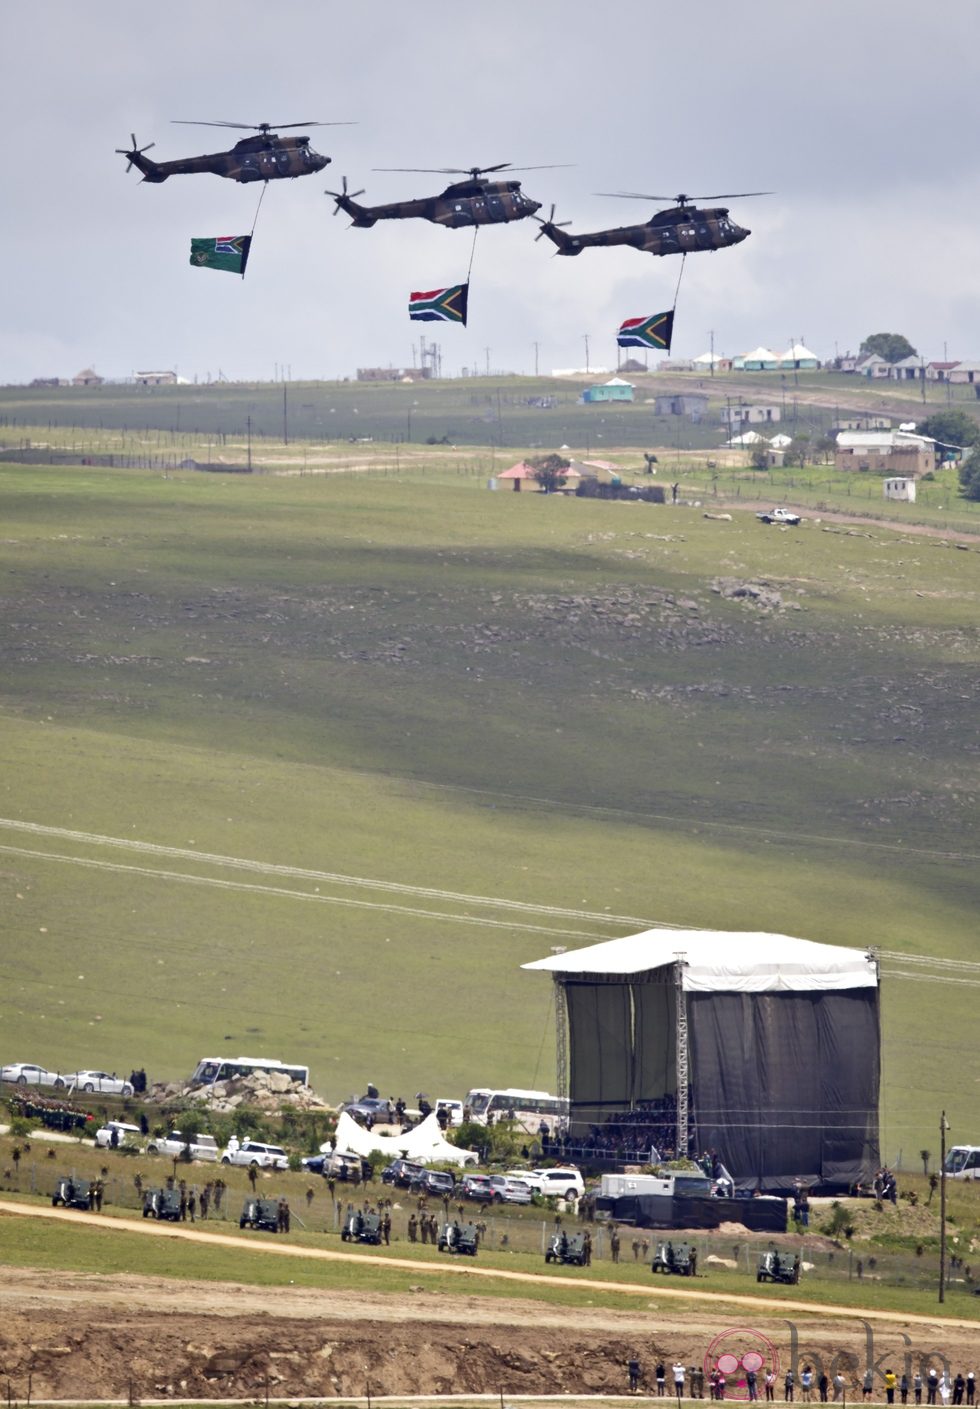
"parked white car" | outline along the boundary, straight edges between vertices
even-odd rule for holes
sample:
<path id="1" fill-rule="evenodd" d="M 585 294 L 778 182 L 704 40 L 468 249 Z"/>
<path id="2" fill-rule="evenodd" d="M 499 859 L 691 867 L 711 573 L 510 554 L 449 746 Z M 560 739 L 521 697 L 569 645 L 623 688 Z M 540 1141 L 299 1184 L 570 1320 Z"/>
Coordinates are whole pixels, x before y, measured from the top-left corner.
<path id="1" fill-rule="evenodd" d="M 189 1143 L 179 1130 L 174 1130 L 164 1137 L 152 1137 L 147 1143 L 147 1154 L 159 1154 L 181 1159 L 189 1147 L 191 1160 L 217 1161 L 219 1157 L 219 1149 L 215 1138 L 209 1134 L 200 1133 L 190 1137 Z"/>
<path id="2" fill-rule="evenodd" d="M 48 1086 L 55 1087 L 61 1079 L 58 1075 L 36 1064 L 19 1062 L 5 1065 L 0 1068 L 0 1081 L 22 1085 Z"/>
<path id="3" fill-rule="evenodd" d="M 551 1168 L 536 1169 L 523 1176 L 537 1192 L 546 1197 L 580 1198 L 584 1196 L 585 1188 L 583 1177 L 577 1168 L 571 1166 Z"/>
<path id="4" fill-rule="evenodd" d="M 221 1163 L 226 1165 L 251 1166 L 281 1170 L 288 1169 L 289 1160 L 286 1151 L 280 1147 L 252 1140 L 246 1140 L 240 1143 L 233 1138 L 221 1155 Z"/>
<path id="5" fill-rule="evenodd" d="M 438 1116 L 439 1110 L 446 1110 L 450 1125 L 454 1127 L 459 1126 L 463 1123 L 463 1103 L 459 1100 L 447 1098 L 438 1098 L 435 1103 L 435 1109 Z"/>
<path id="6" fill-rule="evenodd" d="M 59 1075 L 53 1084 L 58 1089 L 69 1087 L 88 1093 L 96 1093 L 126 1096 L 133 1096 L 133 1086 L 129 1081 L 103 1071 L 86 1069 L 74 1073 Z"/>
<path id="7" fill-rule="evenodd" d="M 97 1130 L 95 1136 L 95 1145 L 99 1148 L 118 1148 L 124 1146 L 129 1149 L 139 1148 L 141 1144 L 142 1134 L 139 1126 L 117 1121 L 108 1121 L 106 1125 Z"/>

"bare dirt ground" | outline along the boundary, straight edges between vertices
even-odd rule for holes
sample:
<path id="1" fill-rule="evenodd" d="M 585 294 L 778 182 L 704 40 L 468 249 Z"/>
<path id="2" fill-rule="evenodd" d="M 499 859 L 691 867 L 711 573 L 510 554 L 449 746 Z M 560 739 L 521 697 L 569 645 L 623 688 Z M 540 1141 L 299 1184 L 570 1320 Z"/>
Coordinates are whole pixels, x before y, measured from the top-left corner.
<path id="1" fill-rule="evenodd" d="M 140 1397 L 215 1398 L 269 1395 L 276 1397 L 374 1395 L 502 1392 L 506 1394 L 619 1394 L 625 1389 L 625 1363 L 637 1353 L 649 1380 L 657 1360 L 710 1366 L 724 1349 L 738 1356 L 753 1347 L 781 1366 L 808 1361 L 830 1373 L 840 1365 L 855 1388 L 869 1360 L 881 1372 L 945 1355 L 952 1370 L 972 1366 L 977 1324 L 963 1321 L 916 1322 L 894 1315 L 823 1312 L 786 1319 L 806 1302 L 785 1302 L 781 1312 L 757 1298 L 675 1299 L 661 1286 L 640 1290 L 635 1311 L 543 1306 L 528 1300 L 474 1297 L 461 1278 L 458 1294 L 429 1292 L 407 1274 L 405 1291 L 386 1294 L 292 1288 L 265 1289 L 225 1283 L 7 1268 L 0 1282 L 0 1375 L 10 1381 L 13 1395 L 25 1395 L 28 1375 L 34 1399 Z M 370 1260 L 366 1255 L 344 1254 L 348 1261 Z M 180 1229 L 201 1242 L 209 1235 Z"/>

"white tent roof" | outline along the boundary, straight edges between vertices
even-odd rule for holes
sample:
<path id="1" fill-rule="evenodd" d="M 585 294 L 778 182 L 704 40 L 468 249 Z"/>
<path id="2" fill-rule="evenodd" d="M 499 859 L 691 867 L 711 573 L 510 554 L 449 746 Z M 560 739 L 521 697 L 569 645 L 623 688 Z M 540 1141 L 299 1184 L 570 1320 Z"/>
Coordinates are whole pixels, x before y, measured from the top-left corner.
<path id="1" fill-rule="evenodd" d="M 603 384 L 607 386 L 623 386 L 632 387 L 634 384 L 617 376 L 616 375 Z"/>
<path id="2" fill-rule="evenodd" d="M 866 951 L 766 933 L 653 929 L 522 965 L 526 969 L 544 969 L 562 974 L 637 975 L 675 964 L 683 955 L 683 987 L 688 992 L 736 991 L 755 992 L 837 990 L 878 986 L 876 964 Z"/>
<path id="3" fill-rule="evenodd" d="M 775 449 L 783 449 L 792 443 L 792 437 L 782 433 L 778 433 L 770 438 L 769 445 Z"/>
<path id="4" fill-rule="evenodd" d="M 760 346 L 753 350 L 742 354 L 742 361 L 779 361 L 777 355 L 769 349 L 763 346 Z"/>
<path id="5" fill-rule="evenodd" d="M 800 343 L 793 345 L 785 352 L 781 356 L 780 360 L 785 361 L 799 361 L 808 360 L 819 361 L 815 354 Z"/>
<path id="6" fill-rule="evenodd" d="M 726 443 L 731 446 L 739 446 L 752 445 L 762 443 L 766 438 L 757 432 L 751 430 L 738 436 L 732 438 Z"/>
<path id="7" fill-rule="evenodd" d="M 717 363 L 723 360 L 721 356 L 717 354 L 713 354 L 708 350 L 692 360 L 698 365 L 710 365 L 713 363 Z"/>
<path id="8" fill-rule="evenodd" d="M 366 1157 L 374 1152 L 384 1153 L 390 1160 L 400 1157 L 424 1163 L 440 1161 L 459 1165 L 478 1162 L 477 1154 L 465 1151 L 445 1140 L 434 1112 L 409 1131 L 395 1136 L 379 1135 L 361 1126 L 345 1111 L 338 1118 L 334 1147 L 338 1153 L 350 1153 Z"/>

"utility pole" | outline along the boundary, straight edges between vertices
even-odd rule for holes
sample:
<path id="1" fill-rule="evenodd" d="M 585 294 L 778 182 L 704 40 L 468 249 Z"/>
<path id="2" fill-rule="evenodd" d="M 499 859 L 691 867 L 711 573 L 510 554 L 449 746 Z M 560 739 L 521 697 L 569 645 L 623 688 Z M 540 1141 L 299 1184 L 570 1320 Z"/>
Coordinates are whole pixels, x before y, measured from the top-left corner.
<path id="1" fill-rule="evenodd" d="M 251 441 L 251 417 L 249 413 L 247 416 L 247 467 L 250 472 L 252 468 Z"/>
<path id="2" fill-rule="evenodd" d="M 538 369 L 539 361 L 538 357 L 539 351 L 539 344 L 536 340 L 533 344 L 534 350 L 534 373 L 536 378 L 538 375 Z"/>
<path id="3" fill-rule="evenodd" d="M 712 378 L 715 373 L 714 342 L 714 329 L 709 330 L 710 342 L 710 374 Z"/>
<path id="4" fill-rule="evenodd" d="M 283 441 L 284 445 L 288 445 L 288 419 L 287 396 L 287 386 L 284 381 L 283 388 Z"/>
<path id="5" fill-rule="evenodd" d="M 585 369 L 587 375 L 590 371 L 589 352 L 589 334 L 583 335 L 585 347 L 585 360 L 586 364 Z"/>
<path id="6" fill-rule="evenodd" d="M 949 1125 L 943 1109 L 940 1121 L 940 1198 L 940 1251 L 939 1292 L 938 1299 L 941 1304 L 945 1302 L 946 1255 L 946 1135 Z"/>
<path id="7" fill-rule="evenodd" d="M 485 354 L 486 377 L 490 377 L 490 356 L 491 350 L 489 346 L 484 348 Z"/>

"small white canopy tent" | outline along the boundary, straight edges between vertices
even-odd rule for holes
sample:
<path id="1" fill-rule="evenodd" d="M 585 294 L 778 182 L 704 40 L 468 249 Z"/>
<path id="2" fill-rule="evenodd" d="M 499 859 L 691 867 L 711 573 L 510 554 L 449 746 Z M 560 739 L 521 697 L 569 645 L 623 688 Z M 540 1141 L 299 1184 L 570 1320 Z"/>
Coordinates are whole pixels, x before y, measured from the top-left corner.
<path id="1" fill-rule="evenodd" d="M 345 1111 L 338 1118 L 334 1147 L 338 1153 L 349 1153 L 365 1157 L 377 1152 L 383 1153 L 391 1160 L 400 1157 L 422 1163 L 446 1162 L 459 1166 L 479 1162 L 476 1153 L 462 1150 L 445 1139 L 434 1113 L 407 1132 L 394 1136 L 377 1134 L 360 1125 Z"/>

